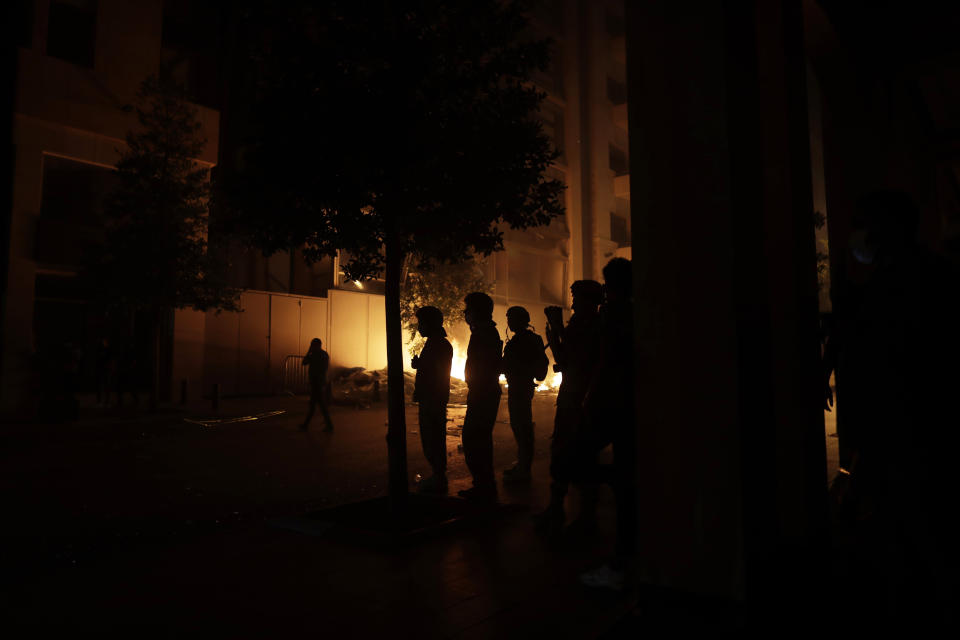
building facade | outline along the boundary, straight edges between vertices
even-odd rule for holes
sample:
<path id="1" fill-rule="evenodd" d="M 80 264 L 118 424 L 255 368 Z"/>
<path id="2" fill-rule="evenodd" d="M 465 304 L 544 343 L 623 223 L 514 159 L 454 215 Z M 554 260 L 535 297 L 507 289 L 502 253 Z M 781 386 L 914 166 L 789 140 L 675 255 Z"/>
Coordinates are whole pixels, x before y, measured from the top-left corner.
<path id="1" fill-rule="evenodd" d="M 0 407 L 5 415 L 30 414 L 36 403 L 39 385 L 47 384 L 38 374 L 40 355 L 68 345 L 80 354 L 80 390 L 89 391 L 97 336 L 108 331 L 109 321 L 88 307 L 77 288 L 77 275 L 86 239 L 95 238 L 100 231 L 97 216 L 104 196 L 113 187 L 113 170 L 125 143 L 125 135 L 136 123 L 135 117 L 122 107 L 131 104 L 142 81 L 159 70 L 162 60 L 172 66 L 189 87 L 210 87 L 203 68 L 204 57 L 176 27 L 189 21 L 176 11 L 185 7 L 156 0 L 36 0 L 15 3 L 16 53 L 12 126 L 13 166 L 3 310 L 2 387 Z M 218 156 L 219 112 L 208 105 L 215 102 L 208 91 L 197 108 L 203 135 L 208 142 L 199 163 L 212 168 Z"/>
<path id="2" fill-rule="evenodd" d="M 113 187 L 114 167 L 136 118 L 122 107 L 131 103 L 141 82 L 166 64 L 194 96 L 207 145 L 199 162 L 213 168 L 219 159 L 221 97 L 227 77 L 217 16 L 182 0 L 21 0 L 14 11 L 17 49 L 12 131 L 14 155 L 7 266 L 3 307 L 2 400 L 3 413 L 30 413 L 39 393 L 38 356 L 66 345 L 80 353 L 80 391 L 92 392 L 97 340 L 111 331 L 110 322 L 88 307 L 76 285 L 85 240 L 99 234 L 97 217 L 103 198 Z M 564 182 L 566 214 L 545 228 L 505 232 L 505 250 L 491 256 L 481 265 L 495 301 L 498 324 L 504 331 L 507 306 L 526 305 L 538 330 L 544 331 L 543 306 L 570 304 L 569 285 L 578 278 L 600 278 L 600 269 L 612 255 L 630 255 L 629 168 L 626 121 L 626 70 L 622 1 L 559 0 L 543 4 L 533 18 L 533 35 L 553 39 L 552 67 L 534 80 L 548 95 L 540 117 L 560 154 L 550 173 Z M 343 278 L 335 258 L 307 266 L 297 252 L 264 257 L 238 246 L 233 255 L 233 281 L 244 290 L 241 315 L 177 311 L 166 326 L 162 355 L 162 393 L 171 398 L 185 381 L 188 395 L 195 398 L 217 383 L 224 393 L 271 393 L 281 388 L 283 361 L 303 352 L 311 337 L 322 337 L 336 365 L 382 368 L 386 363 L 381 284 L 374 281 L 361 287 Z M 467 328 L 451 318 L 451 332 L 464 356 Z"/>
<path id="3" fill-rule="evenodd" d="M 540 3 L 532 18 L 531 35 L 553 41 L 550 69 L 535 76 L 534 83 L 547 94 L 539 117 L 560 155 L 549 172 L 565 184 L 564 204 L 567 213 L 548 226 L 520 231 L 507 229 L 504 234 L 504 250 L 485 259 L 481 266 L 495 302 L 495 319 L 502 332 L 506 327 L 505 309 L 516 304 L 528 308 L 535 328 L 542 333 L 546 322 L 542 310 L 548 305 L 570 306 L 569 284 L 578 279 L 602 279 L 601 268 L 614 256 L 631 257 L 631 234 L 624 10 L 623 1 L 552 0 Z M 306 266 L 297 254 L 280 253 L 268 258 L 238 247 L 234 274 L 237 285 L 247 289 L 299 296 L 328 298 L 330 291 L 378 295 L 382 290 L 382 282 L 355 283 L 343 276 L 335 259 Z M 344 366 L 386 366 L 385 342 L 372 334 L 367 341 L 352 341 L 338 331 L 336 318 L 331 317 L 320 337 L 331 344 L 333 363 Z M 459 318 L 447 319 L 458 361 L 464 359 L 468 330 Z M 353 325 L 349 327 L 351 338 L 356 338 Z"/>

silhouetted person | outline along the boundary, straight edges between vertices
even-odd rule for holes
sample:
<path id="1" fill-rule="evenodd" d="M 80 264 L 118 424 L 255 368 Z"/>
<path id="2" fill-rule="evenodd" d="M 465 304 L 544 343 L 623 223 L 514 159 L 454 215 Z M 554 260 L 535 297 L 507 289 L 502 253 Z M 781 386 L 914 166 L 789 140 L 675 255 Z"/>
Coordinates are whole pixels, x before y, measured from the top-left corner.
<path id="1" fill-rule="evenodd" d="M 308 376 L 310 384 L 310 403 L 307 415 L 300 428 L 302 430 L 307 430 L 315 412 L 315 408 L 318 407 L 325 422 L 325 426 L 323 430 L 328 432 L 334 430 L 327 406 L 325 394 L 329 364 L 329 355 L 322 348 L 322 341 L 318 338 L 313 338 L 307 353 L 302 360 L 303 365 L 308 366 Z"/>
<path id="2" fill-rule="evenodd" d="M 545 379 L 549 363 L 542 338 L 530 329 L 530 315 L 524 307 L 514 306 L 507 310 L 507 320 L 509 328 L 514 334 L 504 347 L 502 369 L 508 384 L 508 405 L 511 427 L 517 443 L 518 451 L 518 462 L 503 474 L 505 482 L 529 482 L 534 450 L 534 435 L 532 415 L 532 401 L 536 387 L 536 381 Z"/>
<path id="3" fill-rule="evenodd" d="M 952 505 L 956 497 L 957 408 L 956 403 L 960 357 L 958 346 L 958 280 L 955 265 L 921 247 L 915 240 L 919 214 L 908 195 L 892 191 L 879 191 L 860 200 L 851 243 L 855 259 L 874 268 L 838 356 L 839 401 L 856 434 L 850 482 L 860 504 L 862 546 L 872 550 L 863 586 L 886 585 L 886 603 L 876 603 L 901 621 L 908 618 L 952 615 L 953 598 L 957 595 L 952 584 L 956 563 L 956 526 L 952 524 Z"/>
<path id="4" fill-rule="evenodd" d="M 600 330 L 598 307 L 602 300 L 602 286 L 594 280 L 578 280 L 571 285 L 573 314 L 565 328 L 557 326 L 561 321 L 558 307 L 545 308 L 549 323 L 547 334 L 549 345 L 554 355 L 555 369 L 563 374 L 557 398 L 557 407 L 551 445 L 551 491 L 550 502 L 546 510 L 535 516 L 537 527 L 552 535 L 559 532 L 566 520 L 564 502 L 570 483 L 571 460 L 575 455 L 576 437 L 585 417 L 583 404 L 601 353 Z M 596 501 L 596 488 L 581 486 L 581 510 L 577 528 L 589 529 L 595 517 Z"/>
<path id="5" fill-rule="evenodd" d="M 464 317 L 471 331 L 465 366 L 465 380 L 468 387 L 467 406 L 462 433 L 465 462 L 473 478 L 473 487 L 459 492 L 462 497 L 482 501 L 495 501 L 497 496 L 493 464 L 493 449 L 492 434 L 496 421 L 501 393 L 499 378 L 501 369 L 502 341 L 492 317 L 493 301 L 486 293 L 475 292 L 467 295 L 464 299 L 465 306 Z"/>
<path id="6" fill-rule="evenodd" d="M 602 358 L 593 378 L 584 404 L 587 418 L 578 435 L 575 451 L 578 458 L 571 472 L 573 479 L 606 482 L 613 487 L 616 503 L 617 530 L 615 556 L 603 566 L 580 575 L 585 585 L 618 589 L 623 587 L 635 553 L 637 532 L 636 481 L 636 418 L 634 400 L 632 268 L 630 260 L 615 257 L 603 268 L 605 301 L 600 310 L 600 320 L 602 340 Z M 613 444 L 613 465 L 596 465 L 597 455 L 604 447 Z"/>
<path id="7" fill-rule="evenodd" d="M 855 415 L 856 398 L 859 394 L 856 386 L 862 382 L 856 375 L 851 377 L 845 375 L 845 346 L 851 339 L 857 341 L 858 321 L 863 294 L 863 286 L 847 283 L 843 289 L 843 293 L 834 299 L 833 304 L 832 323 L 823 348 L 822 369 L 824 396 L 824 410 L 836 411 L 836 430 L 838 441 L 839 465 L 843 473 L 847 472 L 853 463 L 853 455 L 857 448 L 857 421 Z M 850 402 L 845 402 L 840 398 L 845 395 L 850 395 Z M 834 386 L 832 390 L 829 381 L 833 373 Z M 834 403 L 834 389 L 837 397 Z"/>
<path id="8" fill-rule="evenodd" d="M 418 332 L 427 340 L 419 355 L 413 357 L 412 366 L 416 371 L 413 400 L 418 403 L 419 423 L 423 452 L 432 469 L 433 475 L 423 480 L 420 485 L 420 491 L 446 493 L 447 489 L 446 467 L 447 459 L 446 434 L 446 411 L 450 390 L 450 375 L 453 353 L 452 346 L 446 338 L 442 313 L 437 307 L 427 306 L 417 310 Z"/>

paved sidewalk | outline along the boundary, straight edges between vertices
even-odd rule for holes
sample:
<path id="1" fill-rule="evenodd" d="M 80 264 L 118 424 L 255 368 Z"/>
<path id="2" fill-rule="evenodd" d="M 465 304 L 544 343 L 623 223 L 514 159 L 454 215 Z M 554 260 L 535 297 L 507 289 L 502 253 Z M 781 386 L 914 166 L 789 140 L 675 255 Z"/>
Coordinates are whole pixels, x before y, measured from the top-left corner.
<path id="1" fill-rule="evenodd" d="M 282 637 L 307 632 L 342 637 L 478 638 L 491 637 L 594 637 L 611 628 L 628 611 L 634 596 L 590 592 L 577 584 L 576 574 L 599 563 L 611 550 L 614 511 L 609 491 L 602 494 L 600 535 L 589 543 L 548 546 L 533 533 L 528 509 L 474 528 L 391 551 L 320 535 L 312 536 L 271 526 L 270 521 L 383 494 L 386 480 L 385 407 L 333 409 L 334 433 L 322 433 L 319 419 L 306 434 L 296 429 L 306 410 L 304 397 L 223 399 L 219 416 L 239 416 L 271 411 L 286 412 L 261 420 L 202 426 L 183 419 L 212 416 L 204 407 L 172 408 L 153 416 L 118 416 L 3 431 L 0 458 L 0 490 L 8 515 L 0 561 L 6 580 L 7 623 L 40 632 L 56 629 L 75 635 Z M 554 396 L 536 399 L 537 447 L 534 483 L 520 491 L 501 490 L 501 500 L 539 510 L 546 500 L 548 447 Z M 495 432 L 496 469 L 508 467 L 516 453 L 504 403 Z M 407 411 L 409 476 L 428 473 L 420 448 L 415 406 Z M 448 437 L 452 494 L 470 483 L 455 436 Z"/>

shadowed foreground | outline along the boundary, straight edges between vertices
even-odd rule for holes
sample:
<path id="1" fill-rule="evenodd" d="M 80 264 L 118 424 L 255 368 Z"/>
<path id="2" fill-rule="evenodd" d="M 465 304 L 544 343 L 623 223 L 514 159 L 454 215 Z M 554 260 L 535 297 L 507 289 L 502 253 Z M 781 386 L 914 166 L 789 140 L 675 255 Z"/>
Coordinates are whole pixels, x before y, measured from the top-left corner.
<path id="1" fill-rule="evenodd" d="M 300 630 L 363 638 L 389 632 L 393 637 L 526 637 L 550 632 L 568 637 L 591 637 L 611 628 L 628 610 L 635 594 L 590 593 L 576 583 L 577 572 L 593 567 L 610 551 L 613 526 L 612 497 L 603 494 L 600 535 L 589 544 L 562 543 L 550 548 L 533 533 L 528 508 L 505 508 L 495 517 L 473 519 L 466 527 L 390 549 L 319 528 L 305 532 L 283 528 L 284 519 L 306 521 L 325 508 L 385 493 L 384 409 L 381 404 L 364 411 L 334 408 L 335 433 L 297 432 L 306 405 L 302 399 L 225 400 L 221 413 L 227 415 L 286 409 L 283 415 L 207 428 L 185 422 L 179 413 L 110 422 L 102 420 L 52 426 L 10 427 L 3 438 L 2 493 L 10 523 L 4 533 L 2 567 L 6 580 L 7 628 L 95 633 L 135 633 L 141 636 L 264 636 Z M 501 491 L 501 500 L 540 508 L 547 495 L 546 453 L 554 396 L 536 399 L 537 451 L 534 482 L 527 488 Z M 496 469 L 508 467 L 516 452 L 503 407 L 495 432 Z M 451 494 L 470 481 L 453 435 L 449 439 Z M 410 412 L 410 474 L 427 473 L 419 446 L 415 413 Z"/>

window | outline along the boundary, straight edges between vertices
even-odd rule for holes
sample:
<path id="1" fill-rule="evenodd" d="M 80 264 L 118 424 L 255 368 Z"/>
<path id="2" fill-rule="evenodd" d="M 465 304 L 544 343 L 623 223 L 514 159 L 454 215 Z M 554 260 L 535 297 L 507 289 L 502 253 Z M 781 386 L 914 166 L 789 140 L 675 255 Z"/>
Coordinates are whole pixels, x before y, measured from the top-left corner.
<path id="1" fill-rule="evenodd" d="M 610 169 L 614 171 L 615 175 L 619 176 L 624 175 L 629 173 L 629 166 L 626 154 L 624 151 L 614 145 L 610 145 L 609 150 L 609 161 Z"/>
<path id="2" fill-rule="evenodd" d="M 116 172 L 109 168 L 57 156 L 45 155 L 43 159 L 43 175 L 41 215 L 46 218 L 93 225 L 98 224 L 104 198 L 116 185 Z"/>
<path id="3" fill-rule="evenodd" d="M 220 31 L 215 3 L 198 3 L 185 0 L 164 0 L 163 12 L 161 53 L 164 69 L 176 81 L 184 87 L 191 101 L 210 107 L 217 108 L 219 103 L 217 76 L 217 63 L 216 50 Z"/>
<path id="4" fill-rule="evenodd" d="M 623 37 L 625 33 L 625 21 L 623 16 L 608 12 L 606 15 L 606 28 L 607 32 L 612 38 Z"/>
<path id="5" fill-rule="evenodd" d="M 510 300 L 531 301 L 540 300 L 540 262 L 536 255 L 507 249 L 508 272 L 509 282 L 508 296 Z"/>
<path id="6" fill-rule="evenodd" d="M 78 266 L 82 263 L 91 244 L 97 241 L 102 228 L 100 220 L 104 199 L 115 188 L 117 177 L 115 171 L 108 168 L 54 156 L 44 156 L 41 213 L 37 228 L 36 251 L 37 261 L 48 264 Z"/>
<path id="7" fill-rule="evenodd" d="M 621 246 L 625 246 L 629 245 L 631 240 L 628 227 L 627 218 L 611 213 L 610 218 L 610 234 L 611 240 Z"/>
<path id="8" fill-rule="evenodd" d="M 558 34 L 562 34 L 564 29 L 564 20 L 565 16 L 563 3 L 549 0 L 535 3 L 533 7 L 533 19 Z"/>
<path id="9" fill-rule="evenodd" d="M 607 91 L 610 102 L 615 105 L 623 104 L 627 102 L 627 88 L 625 84 L 614 79 L 608 77 L 607 84 Z"/>
<path id="10" fill-rule="evenodd" d="M 561 260 L 550 257 L 540 257 L 540 299 L 542 303 L 563 305 L 564 289 L 564 271 L 565 263 Z"/>
<path id="11" fill-rule="evenodd" d="M 97 0 L 52 0 L 50 4 L 47 41 L 47 54 L 84 67 L 93 68 L 94 62 L 96 32 Z"/>

